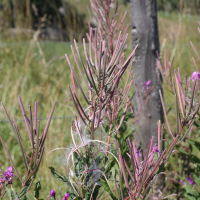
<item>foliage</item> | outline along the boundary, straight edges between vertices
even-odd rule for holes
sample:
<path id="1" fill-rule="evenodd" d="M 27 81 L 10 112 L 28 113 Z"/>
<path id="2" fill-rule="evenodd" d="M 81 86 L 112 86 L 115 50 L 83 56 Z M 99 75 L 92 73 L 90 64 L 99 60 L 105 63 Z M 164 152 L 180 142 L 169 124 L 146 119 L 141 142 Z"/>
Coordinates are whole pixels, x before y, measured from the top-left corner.
<path id="1" fill-rule="evenodd" d="M 157 4 L 158 10 L 162 10 L 169 14 L 171 12 L 185 12 L 185 13 L 189 12 L 191 14 L 192 12 L 196 14 L 197 13 L 199 13 L 200 3 L 200 1 L 198 0 L 187 0 L 183 1 L 179 0 L 159 0 L 161 1 L 157 1 Z"/>
<path id="2" fill-rule="evenodd" d="M 183 167 L 181 176 L 179 176 L 180 182 L 181 186 L 182 184 L 183 195 L 187 197 L 189 199 L 198 199 L 200 196 L 199 183 L 200 183 L 199 179 L 200 167 L 200 160 L 198 156 L 199 155 L 200 147 L 200 142 L 196 140 L 192 139 L 186 139 L 186 145 L 187 143 L 189 144 L 189 148 L 187 149 L 185 145 L 185 150 L 181 149 L 178 149 L 180 153 L 179 153 L 183 163 Z M 186 152 L 189 150 L 190 153 Z"/>

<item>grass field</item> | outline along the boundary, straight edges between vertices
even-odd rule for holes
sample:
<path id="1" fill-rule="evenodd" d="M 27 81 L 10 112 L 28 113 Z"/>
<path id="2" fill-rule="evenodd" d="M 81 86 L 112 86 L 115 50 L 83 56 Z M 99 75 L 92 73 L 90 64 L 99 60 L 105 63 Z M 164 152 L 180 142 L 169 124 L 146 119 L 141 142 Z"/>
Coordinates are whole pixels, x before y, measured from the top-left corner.
<path id="1" fill-rule="evenodd" d="M 54 115 L 58 119 L 53 119 L 51 124 L 46 142 L 46 146 L 44 158 L 38 175 L 42 177 L 43 189 L 42 197 L 48 196 L 50 189 L 55 189 L 58 193 L 67 190 L 63 184 L 59 184 L 50 174 L 47 166 L 54 166 L 61 173 L 65 174 L 65 149 L 57 150 L 46 157 L 47 153 L 56 148 L 67 147 L 71 144 L 70 129 L 73 118 L 68 116 L 74 116 L 75 112 L 71 102 L 64 102 L 69 98 L 68 85 L 71 85 L 70 71 L 64 56 L 66 52 L 73 63 L 73 58 L 71 54 L 70 43 L 66 42 L 40 41 L 39 45 L 30 39 L 17 36 L 14 38 L 0 32 L 0 66 L 1 70 L 0 75 L 0 97 L 10 115 L 13 114 L 17 120 L 23 118 L 17 98 L 20 95 L 27 111 L 29 105 L 33 105 L 36 100 L 39 106 L 39 112 L 38 116 L 42 118 L 47 118 L 55 100 L 58 100 Z M 199 16 L 194 16 L 175 14 L 167 16 L 163 13 L 158 13 L 159 30 L 161 50 L 171 48 L 171 52 L 175 52 L 174 69 L 180 67 L 183 76 L 189 76 L 195 69 L 192 62 L 192 57 L 195 57 L 198 66 L 200 64 L 190 45 L 191 40 L 200 53 L 200 36 L 197 29 L 198 25 Z M 0 133 L 5 141 L 16 164 L 23 172 L 25 168 L 21 165 L 22 159 L 17 142 L 8 123 L 4 121 L 6 117 L 2 109 L 0 109 Z M 25 122 L 19 121 L 20 132 L 23 137 L 23 141 L 28 152 L 31 144 L 27 143 L 28 137 L 24 123 Z M 70 2 L 75 3 L 79 12 L 87 12 L 86 5 L 89 1 L 87 0 L 75 0 Z M 0 162 L 5 168 L 11 164 L 6 156 L 1 144 L 0 145 Z M 127 23 L 130 23 L 130 5 L 122 6 L 122 11 L 128 10 Z M 165 100 L 166 104 L 172 104 L 170 93 L 165 92 Z M 47 119 L 42 119 L 41 119 L 41 133 L 44 129 Z M 129 33 L 128 44 L 128 54 L 131 50 L 131 38 Z M 171 110 L 170 117 L 170 121 L 173 121 L 174 114 Z M 82 43 L 78 45 L 82 48 Z"/>

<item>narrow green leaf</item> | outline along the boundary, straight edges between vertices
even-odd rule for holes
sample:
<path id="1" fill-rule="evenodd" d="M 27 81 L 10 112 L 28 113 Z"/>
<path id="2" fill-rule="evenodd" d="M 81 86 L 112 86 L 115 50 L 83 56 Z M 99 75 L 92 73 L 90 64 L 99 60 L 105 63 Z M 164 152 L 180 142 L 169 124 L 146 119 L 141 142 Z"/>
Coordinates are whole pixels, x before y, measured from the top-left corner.
<path id="1" fill-rule="evenodd" d="M 110 162 L 107 164 L 106 164 L 104 173 L 106 173 L 104 174 L 108 173 L 115 164 L 116 160 L 114 158 L 110 161 L 112 162 Z"/>
<path id="2" fill-rule="evenodd" d="M 28 179 L 25 184 L 25 185 L 21 191 L 19 195 L 19 199 L 20 198 L 26 193 L 28 188 L 29 188 L 30 182 L 31 182 L 30 179 Z"/>
<path id="3" fill-rule="evenodd" d="M 52 167 L 49 167 L 50 170 L 53 176 L 59 180 L 67 184 L 67 186 L 72 190 L 70 191 L 74 192 L 74 190 L 71 184 L 65 176 L 61 175 L 55 171 L 56 170 Z M 74 187 L 75 189 L 75 186 Z"/>
<path id="4" fill-rule="evenodd" d="M 184 154 L 189 155 L 191 155 L 189 153 L 179 148 L 177 148 L 177 150 Z"/>
<path id="5" fill-rule="evenodd" d="M 25 196 L 23 196 L 22 200 L 27 200 L 27 197 Z"/>
<path id="6" fill-rule="evenodd" d="M 9 199 L 9 200 L 13 200 L 12 196 L 12 192 L 10 188 L 6 187 L 5 190 L 6 188 L 6 193 Z"/>
<path id="7" fill-rule="evenodd" d="M 12 186 L 11 184 L 12 197 L 13 195 L 14 200 L 17 200 L 18 198 L 17 193 Z"/>
<path id="8" fill-rule="evenodd" d="M 192 144 L 200 151 L 200 142 L 196 140 L 192 139 L 186 139 L 188 142 Z"/>
<path id="9" fill-rule="evenodd" d="M 34 196 L 37 200 L 39 197 L 39 190 L 41 190 L 40 178 L 38 178 L 38 180 L 35 184 L 34 192 Z"/>
<path id="10" fill-rule="evenodd" d="M 106 181 L 102 178 L 100 178 L 100 180 L 102 184 L 102 185 L 106 192 L 108 192 L 111 197 L 113 200 L 117 200 L 117 199 L 112 192 L 107 182 L 108 181 Z"/>

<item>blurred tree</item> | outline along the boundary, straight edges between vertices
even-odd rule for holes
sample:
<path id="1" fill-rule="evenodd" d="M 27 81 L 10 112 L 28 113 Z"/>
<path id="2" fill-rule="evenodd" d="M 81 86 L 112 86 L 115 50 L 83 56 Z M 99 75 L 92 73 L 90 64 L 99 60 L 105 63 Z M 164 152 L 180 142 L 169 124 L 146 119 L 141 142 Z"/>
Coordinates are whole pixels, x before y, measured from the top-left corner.
<path id="1" fill-rule="evenodd" d="M 80 40 L 84 36 L 87 31 L 87 28 L 85 20 L 85 15 L 77 12 L 76 8 L 67 2 L 62 0 L 47 0 L 43 1 L 39 0 L 2 0 L 0 3 L 0 13 L 2 13 L 4 27 L 21 28 L 27 28 L 36 30 L 41 27 L 44 33 L 51 32 L 55 31 L 55 34 L 60 34 L 61 32 L 61 37 L 55 39 L 62 39 L 69 40 L 75 39 Z M 41 26 L 41 20 L 43 19 L 42 23 L 42 27 Z"/>
<path id="2" fill-rule="evenodd" d="M 135 53 L 135 58 L 133 66 L 134 66 L 135 80 L 140 95 L 136 94 L 134 97 L 134 107 L 135 113 L 138 113 L 140 109 L 142 103 L 143 97 L 141 94 L 143 94 L 144 90 L 143 84 L 149 80 L 151 81 L 151 85 L 153 88 L 146 106 L 143 106 L 138 118 L 136 125 L 140 126 L 136 132 L 135 137 L 136 141 L 142 142 L 142 147 L 145 155 L 147 150 L 150 139 L 154 136 L 154 141 L 156 144 L 158 139 L 157 134 L 157 123 L 159 119 L 163 124 L 163 112 L 160 98 L 159 94 L 159 90 L 162 90 L 160 73 L 157 71 L 157 67 L 156 63 L 157 51 L 159 54 L 159 40 L 157 20 L 157 15 L 156 0 L 131 0 L 131 8 L 132 16 L 131 14 L 132 26 L 132 45 L 134 49 L 138 43 L 138 47 Z"/>
<path id="3" fill-rule="evenodd" d="M 192 14 L 196 14 L 200 12 L 200 0 L 161 0 L 157 1 L 157 9 L 160 11 L 165 11 L 168 15 L 171 12 L 184 12 Z"/>
<path id="4" fill-rule="evenodd" d="M 132 39 L 132 45 L 134 49 L 138 44 L 135 54 L 134 65 L 134 74 L 135 72 L 134 80 L 137 84 L 135 89 L 136 93 L 133 98 L 134 104 L 134 112 L 136 113 L 140 112 L 140 113 L 136 122 L 136 126 L 139 126 L 135 133 L 135 137 L 136 143 L 141 143 L 141 147 L 145 156 L 148 149 L 149 142 L 154 135 L 154 144 L 158 142 L 157 126 L 159 119 L 162 123 L 164 122 L 163 115 L 163 111 L 159 93 L 159 89 L 162 91 L 162 80 L 160 72 L 158 71 L 156 61 L 157 53 L 159 53 L 159 40 L 157 18 L 157 11 L 156 0 L 131 0 L 131 5 Z M 145 100 L 143 96 L 145 88 L 145 84 L 143 83 L 148 83 L 150 80 L 151 82 L 150 86 L 153 88 L 150 94 L 149 99 L 146 105 L 144 105 Z M 157 190 L 155 191 L 160 191 L 163 186 L 165 177 L 161 174 L 157 180 Z M 157 199 L 159 194 L 155 194 L 155 198 Z M 143 107 L 141 107 L 143 101 Z M 147 199 L 152 199 L 151 197 Z M 138 94 L 137 89 L 139 92 Z"/>

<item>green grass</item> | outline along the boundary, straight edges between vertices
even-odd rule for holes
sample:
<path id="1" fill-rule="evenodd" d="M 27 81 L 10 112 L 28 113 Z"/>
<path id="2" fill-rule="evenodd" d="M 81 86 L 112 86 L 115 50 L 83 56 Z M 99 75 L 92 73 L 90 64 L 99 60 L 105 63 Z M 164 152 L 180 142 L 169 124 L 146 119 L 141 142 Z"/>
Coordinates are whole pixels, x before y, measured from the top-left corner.
<path id="1" fill-rule="evenodd" d="M 71 61 L 74 64 L 73 58 L 71 52 L 69 43 L 57 42 L 40 42 L 41 52 L 35 42 L 31 42 L 25 37 L 12 38 L 7 35 L 3 35 L 0 41 L 0 66 L 1 70 L 0 75 L 0 97 L 10 115 L 13 114 L 17 120 L 23 118 L 16 96 L 20 95 L 27 111 L 29 105 L 34 106 L 34 102 L 38 100 L 38 117 L 47 117 L 55 100 L 59 101 L 58 102 L 55 110 L 54 117 L 71 116 L 75 114 L 71 101 L 66 103 L 65 100 L 69 98 L 68 85 L 72 85 L 71 80 L 69 67 L 65 58 L 64 54 L 68 54 Z M 166 17 L 164 13 L 158 13 L 160 40 L 161 45 L 166 38 L 165 47 L 176 52 L 174 64 L 175 69 L 180 67 L 183 78 L 185 75 L 189 76 L 195 69 L 192 62 L 192 57 L 195 57 L 199 66 L 199 62 L 189 43 L 191 40 L 200 53 L 200 37 L 197 29 L 199 16 L 195 16 L 191 17 L 174 14 Z M 41 176 L 43 185 L 42 196 L 46 197 L 51 189 L 55 189 L 57 193 L 62 192 L 62 194 L 68 190 L 64 185 L 53 178 L 49 173 L 48 166 L 54 166 L 61 174 L 66 174 L 66 169 L 64 165 L 65 157 L 65 150 L 57 150 L 46 157 L 47 153 L 53 149 L 63 147 L 69 147 L 71 141 L 70 132 L 70 128 L 73 118 L 65 118 L 61 119 L 53 119 L 51 124 L 46 142 L 46 148 L 43 161 L 38 175 Z M 17 166 L 20 168 L 20 173 L 24 171 L 22 164 L 22 159 L 19 155 L 20 150 L 18 146 L 9 124 L 5 122 L 0 124 L 0 133 L 5 141 Z M 23 122 L 18 122 L 19 128 L 27 151 L 30 151 L 30 145 L 28 142 L 28 135 Z M 10 163 L 1 145 L 0 146 L 0 163 L 3 164 L 4 169 L 8 167 Z M 81 12 L 87 13 L 86 5 L 90 0 L 82 0 L 78 3 L 72 0 L 71 2 L 76 4 L 77 9 Z M 122 6 L 122 12 L 128 10 L 126 22 L 130 23 L 130 7 L 128 3 L 128 7 Z M 170 104 L 175 101 L 171 98 L 170 93 L 165 92 L 165 100 L 166 104 Z M 0 109 L 0 120 L 5 120 L 6 117 L 2 109 Z M 131 52 L 131 38 L 129 33 L 128 44 L 128 52 Z M 174 109 L 171 110 L 170 117 L 170 122 L 173 123 L 174 119 Z M 41 120 L 41 134 L 45 126 L 46 120 Z"/>
<path id="2" fill-rule="evenodd" d="M 41 44 L 41 48 L 45 57 L 40 54 L 36 44 L 29 43 L 27 44 L 17 44 L 12 46 L 1 48 L 0 54 L 1 60 L 1 83 L 2 87 L 0 91 L 1 100 L 7 109 L 9 114 L 13 114 L 16 119 L 21 119 L 23 118 L 18 101 L 17 96 L 20 95 L 24 104 L 26 110 L 28 110 L 28 106 L 30 105 L 34 106 L 34 102 L 38 101 L 38 117 L 47 117 L 55 100 L 59 101 L 58 102 L 55 110 L 54 117 L 71 116 L 75 115 L 73 109 L 72 102 L 65 103 L 65 100 L 69 98 L 68 85 L 71 85 L 70 71 L 64 56 L 65 53 L 70 54 L 71 57 L 69 44 L 63 43 L 46 42 Z M 65 118 L 61 119 L 53 119 L 51 124 L 46 142 L 46 148 L 44 158 L 51 149 L 62 147 L 68 147 L 70 144 L 70 129 L 73 118 Z M 53 182 L 55 181 L 50 175 L 48 167 L 52 165 L 58 168 L 64 173 L 64 165 L 58 162 L 59 157 L 64 155 L 64 150 L 59 150 L 61 151 L 54 152 L 44 159 L 40 169 L 40 173 L 44 183 L 48 183 L 47 190 L 43 190 L 46 196 L 51 187 L 58 189 L 57 183 Z M 10 127 L 8 123 L 0 123 L 1 127 L 1 134 L 7 145 L 15 161 L 22 171 L 20 151 Z M 30 143 L 27 143 L 28 137 L 24 122 L 18 122 L 21 134 L 27 151 L 30 151 Z M 1 153 L 0 162 L 5 167 L 11 164 L 5 155 L 2 146 L 0 146 Z M 47 119 L 45 120 L 41 120 L 41 134 L 44 129 Z M 0 120 L 7 119 L 2 109 L 0 111 Z M 44 65 L 44 59 L 47 64 L 54 57 L 52 64 Z M 58 167 L 63 165 L 63 167 Z"/>

